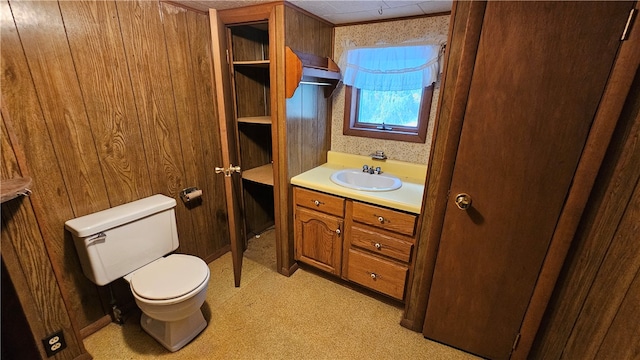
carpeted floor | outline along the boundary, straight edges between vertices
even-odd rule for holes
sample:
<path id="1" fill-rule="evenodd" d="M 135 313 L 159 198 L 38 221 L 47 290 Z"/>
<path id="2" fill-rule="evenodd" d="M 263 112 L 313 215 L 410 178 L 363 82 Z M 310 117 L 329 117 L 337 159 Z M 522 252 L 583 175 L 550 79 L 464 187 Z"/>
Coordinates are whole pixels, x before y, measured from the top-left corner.
<path id="1" fill-rule="evenodd" d="M 209 264 L 211 275 L 207 299 L 202 309 L 209 325 L 196 339 L 175 353 L 169 352 L 143 331 L 139 324 L 139 315 L 132 315 L 123 326 L 112 323 L 83 340 L 87 351 L 96 359 L 154 359 L 160 357 L 168 359 L 477 359 L 471 355 L 423 338 L 422 334 L 410 331 L 399 325 L 402 314 L 402 308 L 350 288 L 305 269 L 299 269 L 289 278 L 275 272 L 275 244 L 273 230 L 268 230 L 258 238 L 251 239 L 244 258 L 241 287 L 233 287 L 233 272 L 229 253 Z"/>

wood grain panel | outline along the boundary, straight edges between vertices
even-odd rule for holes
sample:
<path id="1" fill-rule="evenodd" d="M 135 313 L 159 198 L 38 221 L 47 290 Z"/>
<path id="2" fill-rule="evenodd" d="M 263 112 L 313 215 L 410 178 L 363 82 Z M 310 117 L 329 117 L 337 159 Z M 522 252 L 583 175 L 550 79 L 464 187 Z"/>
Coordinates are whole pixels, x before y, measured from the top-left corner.
<path id="1" fill-rule="evenodd" d="M 30 325 L 31 334 L 22 334 L 37 340 L 61 329 L 65 332 L 68 349 L 56 357 L 60 359 L 73 359 L 87 354 L 82 343 L 78 340 L 77 333 L 73 327 L 47 254 L 44 241 L 38 227 L 35 215 L 29 198 L 22 197 L 2 203 L 2 228 L 1 237 L 3 262 L 7 264 L 7 271 L 17 289 L 18 298 Z M 2 161 L 0 165 L 0 179 L 9 179 L 22 175 L 10 143 L 3 115 L 1 139 L 2 153 Z M 41 356 L 45 353 L 40 342 L 36 344 Z"/>
<path id="2" fill-rule="evenodd" d="M 181 148 L 179 141 L 180 128 L 177 121 L 174 97 L 171 85 L 171 75 L 158 2 L 138 1 L 128 1 L 126 2 L 116 2 L 117 12 L 121 24 L 123 40 L 133 87 L 140 126 L 142 130 L 145 153 L 149 170 L 153 192 L 177 198 L 180 191 L 186 187 Z M 191 215 L 184 206 L 176 206 L 177 226 L 181 241 L 193 242 L 194 235 L 192 229 Z"/>
<path id="3" fill-rule="evenodd" d="M 315 85 L 301 85 L 302 95 L 302 102 L 301 106 L 302 114 L 300 127 L 301 135 L 300 143 L 301 167 L 299 171 L 303 172 L 319 165 L 319 155 L 326 153 L 325 142 L 320 141 L 324 139 L 318 135 L 324 135 L 327 123 L 327 111 L 326 113 L 327 100 L 320 96 L 323 92 L 323 88 Z"/>
<path id="4" fill-rule="evenodd" d="M 269 72 L 267 68 L 250 66 L 234 66 L 234 78 L 236 90 L 236 95 L 237 117 L 270 116 L 270 87 Z"/>
<path id="5" fill-rule="evenodd" d="M 66 220 L 75 217 L 70 201 L 70 197 L 54 146 L 51 140 L 36 91 L 11 14 L 11 10 L 6 2 L 2 2 L 1 39 L 2 68 L 0 82 L 2 89 L 3 110 L 11 114 L 11 119 L 4 118 L 15 139 L 11 145 L 24 155 L 24 163 L 20 164 L 23 175 L 32 177 L 34 181 L 32 187 L 33 193 L 30 199 L 38 220 L 38 225 L 43 237 L 54 270 L 58 279 L 69 312 L 73 314 L 77 323 L 82 327 L 100 318 L 104 313 L 95 286 L 84 276 L 71 238 L 64 235 L 63 225 Z"/>
<path id="6" fill-rule="evenodd" d="M 116 2 L 117 11 L 120 21 L 123 40 L 135 96 L 140 125 L 142 129 L 145 152 L 150 173 L 164 176 L 151 176 L 153 192 L 176 196 L 183 187 L 184 180 L 179 143 L 174 140 L 179 132 L 174 105 L 173 94 L 170 82 L 170 74 L 165 41 L 157 2 L 131 1 L 129 2 Z M 144 23 L 137 20 L 145 19 Z"/>
<path id="7" fill-rule="evenodd" d="M 61 71 L 61 69 L 74 69 L 74 64 L 68 44 L 63 21 L 56 2 L 11 2 L 11 8 L 38 96 L 39 102 L 56 155 L 64 160 L 59 163 L 65 182 L 70 189 L 69 194 L 75 217 L 106 209 L 109 205 L 104 181 L 91 130 L 84 107 L 84 101 L 76 75 L 73 71 Z M 46 26 L 33 26 L 34 23 L 48 24 Z"/>
<path id="8" fill-rule="evenodd" d="M 636 341 L 632 338 L 634 334 L 640 334 L 640 323 L 638 307 L 640 303 L 640 271 L 638 271 L 634 280 L 628 290 L 620 307 L 617 312 L 616 316 L 608 330 L 606 335 L 595 357 L 597 359 L 630 359 L 637 358 L 640 353 L 640 342 Z"/>
<path id="9" fill-rule="evenodd" d="M 184 187 L 196 187 L 203 189 L 207 183 L 206 174 L 203 166 L 193 166 L 202 162 L 201 153 L 202 144 L 201 131 L 198 119 L 198 107 L 192 105 L 196 96 L 196 91 L 191 57 L 187 17 L 187 10 L 165 3 L 161 3 L 163 25 L 174 97 L 174 102 L 179 123 L 177 135 L 180 141 L 185 174 Z M 179 252 L 205 257 L 205 252 L 200 243 L 212 232 L 208 219 L 206 205 L 202 205 L 202 200 L 191 203 L 187 208 L 190 213 L 193 241 L 181 241 Z M 177 206 L 184 208 L 185 204 L 179 201 Z"/>
<path id="10" fill-rule="evenodd" d="M 28 199 L 19 199 L 2 204 L 2 237 L 3 259 L 7 256 L 5 250 L 14 251 L 20 267 L 12 266 L 8 270 L 12 278 L 18 278 L 14 271 L 24 271 L 26 284 L 37 308 L 38 321 L 42 323 L 42 332 L 33 333 L 34 338 L 39 339 L 61 329 L 64 331 L 66 343 L 68 348 L 57 357 L 61 359 L 73 359 L 80 356 L 86 352 L 71 323 L 54 274 L 49 261 L 42 237 L 36 225 L 35 215 Z"/>
<path id="11" fill-rule="evenodd" d="M 614 321 L 616 314 L 627 295 L 633 281 L 640 269 L 640 251 L 638 251 L 637 238 L 640 230 L 640 186 L 636 186 L 635 191 L 627 207 L 614 236 L 615 241 L 611 244 L 596 277 L 591 285 L 589 293 L 582 307 L 580 315 L 575 324 L 563 351 L 562 358 L 569 359 L 579 358 L 584 359 L 594 358 L 610 327 Z M 635 309 L 630 318 L 623 319 L 626 323 L 638 322 L 640 316 Z M 628 340 L 637 343 L 632 336 Z M 631 335 L 619 334 L 626 337 Z"/>
<path id="12" fill-rule="evenodd" d="M 273 186 L 249 181 L 243 181 L 244 212 L 245 216 L 246 236 L 247 240 L 251 237 L 259 234 L 268 228 L 274 225 L 274 205 Z"/>
<path id="13" fill-rule="evenodd" d="M 565 264 L 531 352 L 532 357 L 559 359 L 571 334 L 597 274 L 611 244 L 619 240 L 614 235 L 627 208 L 627 204 L 632 195 L 634 187 L 640 177 L 640 154 L 638 140 L 640 133 L 640 76 L 636 74 L 631 92 L 628 97 L 594 188 L 583 216 Z"/>
<path id="14" fill-rule="evenodd" d="M 267 23 L 257 23 L 257 24 L 234 26 L 230 27 L 231 31 L 231 46 L 233 50 L 233 62 L 242 61 L 269 60 L 269 51 L 268 46 L 269 42 L 268 25 Z"/>
<path id="15" fill-rule="evenodd" d="M 301 85 L 297 90 L 292 97 L 286 99 L 286 139 L 288 143 L 297 144 L 301 144 L 303 135 L 303 95 L 304 89 Z M 293 173 L 302 173 L 303 149 L 293 149 L 287 153 L 288 168 L 288 172 Z M 307 145 L 310 149 L 315 149 L 315 142 L 312 142 Z"/>
<path id="16" fill-rule="evenodd" d="M 140 129 L 137 121 L 135 105 L 124 52 L 118 19 L 112 15 L 115 11 L 115 3 L 108 1 L 93 2 L 63 1 L 60 6 L 75 67 L 93 136 L 109 198 L 110 206 L 115 206 L 149 196 L 152 194 Z"/>

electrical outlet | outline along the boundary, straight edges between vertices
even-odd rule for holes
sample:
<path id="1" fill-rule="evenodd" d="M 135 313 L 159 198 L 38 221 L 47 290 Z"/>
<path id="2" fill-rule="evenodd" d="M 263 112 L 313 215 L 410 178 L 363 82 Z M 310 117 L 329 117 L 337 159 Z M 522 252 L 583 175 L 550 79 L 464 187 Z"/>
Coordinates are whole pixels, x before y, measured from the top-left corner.
<path id="1" fill-rule="evenodd" d="M 67 347 L 62 330 L 60 330 L 42 339 L 42 340 L 47 356 L 50 357 L 56 354 Z"/>

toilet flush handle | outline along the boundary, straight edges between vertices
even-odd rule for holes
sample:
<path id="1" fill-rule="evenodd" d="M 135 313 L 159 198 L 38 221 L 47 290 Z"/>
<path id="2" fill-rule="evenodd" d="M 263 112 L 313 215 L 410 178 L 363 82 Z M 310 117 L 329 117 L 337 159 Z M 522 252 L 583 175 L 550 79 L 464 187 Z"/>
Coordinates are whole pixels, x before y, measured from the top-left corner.
<path id="1" fill-rule="evenodd" d="M 106 235 L 104 232 L 100 232 L 93 237 L 89 238 L 86 239 L 85 242 L 87 246 L 97 242 L 104 242 L 106 239 Z"/>

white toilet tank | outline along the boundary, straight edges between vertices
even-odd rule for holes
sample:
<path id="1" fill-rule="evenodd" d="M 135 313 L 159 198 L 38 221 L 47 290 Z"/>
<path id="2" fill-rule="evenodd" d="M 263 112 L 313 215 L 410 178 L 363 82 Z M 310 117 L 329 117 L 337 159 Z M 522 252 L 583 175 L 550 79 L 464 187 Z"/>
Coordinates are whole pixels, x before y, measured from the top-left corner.
<path id="1" fill-rule="evenodd" d="M 159 194 L 67 221 L 64 226 L 72 234 L 84 273 L 92 281 L 98 285 L 105 285 L 175 250 L 179 245 L 176 226 L 175 211 L 176 201 L 172 198 Z"/>

